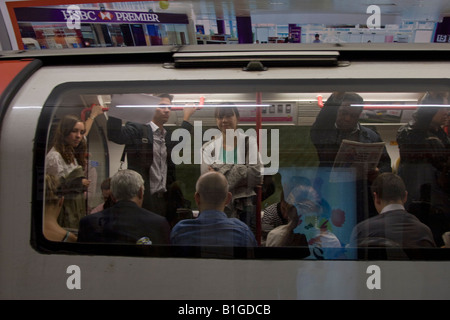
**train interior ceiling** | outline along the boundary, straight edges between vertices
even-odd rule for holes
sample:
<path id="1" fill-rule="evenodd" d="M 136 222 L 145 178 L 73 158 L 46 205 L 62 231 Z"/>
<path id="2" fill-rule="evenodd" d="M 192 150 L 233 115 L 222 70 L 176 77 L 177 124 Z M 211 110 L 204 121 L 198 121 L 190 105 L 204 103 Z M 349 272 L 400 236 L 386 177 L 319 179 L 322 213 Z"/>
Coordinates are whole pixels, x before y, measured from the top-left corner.
<path id="1" fill-rule="evenodd" d="M 358 92 L 363 98 L 366 106 L 361 115 L 360 122 L 365 125 L 369 125 L 377 131 L 385 142 L 392 161 L 392 166 L 395 167 L 399 154 L 396 142 L 396 133 L 398 128 L 412 119 L 412 115 L 418 102 L 425 92 Z M 323 105 L 332 93 L 328 92 L 289 93 L 263 92 L 261 102 L 262 116 L 261 124 L 262 128 L 280 128 L 280 135 L 301 132 L 307 134 L 309 128 L 314 122 Z M 190 120 L 195 121 L 200 121 L 204 129 L 217 126 L 214 116 L 215 106 L 226 104 L 239 106 L 242 120 L 239 124 L 244 127 L 255 127 L 256 123 L 255 112 L 257 104 L 255 93 L 174 93 L 173 110 L 165 126 L 171 127 L 180 126 L 183 119 L 183 106 L 199 106 L 200 100 L 204 101 L 204 105 L 199 107 Z M 67 113 L 76 113 L 81 114 L 89 110 L 93 104 L 99 104 L 107 108 L 111 107 L 112 94 L 70 94 L 61 100 L 59 110 L 56 114 L 56 119 Z M 106 136 L 106 117 L 100 117 L 97 121 L 98 127 Z M 309 166 L 314 164 L 315 157 L 312 155 L 302 163 Z M 111 165 L 110 171 L 114 173 L 118 162 L 110 157 Z M 130 94 L 130 104 L 132 104 L 132 94 Z M 289 147 L 290 152 L 293 152 L 294 147 Z M 305 140 L 308 145 L 311 143 Z M 108 147 L 112 147 L 110 142 Z"/>

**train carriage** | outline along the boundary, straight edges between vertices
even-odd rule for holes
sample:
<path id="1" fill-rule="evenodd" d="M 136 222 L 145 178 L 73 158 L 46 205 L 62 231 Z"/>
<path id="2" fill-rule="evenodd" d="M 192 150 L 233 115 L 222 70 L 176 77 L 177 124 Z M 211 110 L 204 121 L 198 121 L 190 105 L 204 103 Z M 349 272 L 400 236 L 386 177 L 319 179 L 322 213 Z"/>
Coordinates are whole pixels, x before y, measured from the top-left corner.
<path id="1" fill-rule="evenodd" d="M 355 247 L 350 244 L 351 232 L 359 221 L 357 202 L 359 185 L 353 168 L 322 167 L 311 137 L 311 128 L 321 110 L 334 92 L 354 92 L 362 97 L 364 109 L 359 122 L 380 134 L 390 158 L 390 169 L 397 173 L 400 154 L 396 138 L 398 129 L 412 119 L 424 93 L 450 91 L 448 48 L 444 45 L 381 45 L 365 46 L 350 45 L 290 46 L 209 46 L 207 50 L 201 47 L 117 48 L 56 52 L 9 52 L 0 57 L 0 68 L 11 75 L 9 83 L 4 84 L 1 97 L 0 174 L 0 298 L 5 299 L 206 299 L 231 300 L 320 299 L 445 299 L 449 297 L 449 250 L 442 241 L 443 229 L 435 234 L 436 246 L 432 248 L 389 247 L 382 245 Z M 264 167 L 263 174 L 274 188 L 266 194 L 259 188 L 256 235 L 258 247 L 226 247 L 89 243 L 49 241 L 44 235 L 43 228 L 46 153 L 50 150 L 55 128 L 64 115 L 75 113 L 86 120 L 93 105 L 99 104 L 105 107 L 105 113 L 97 117 L 86 139 L 88 146 L 88 174 L 92 183 L 84 195 L 88 211 L 102 202 L 100 184 L 120 169 L 123 146 L 109 140 L 107 129 L 110 113 L 117 105 L 113 99 L 120 95 L 131 102 L 130 116 L 143 115 L 143 104 L 133 104 L 133 97 L 163 93 L 174 95 L 171 114 L 166 126 L 168 130 L 178 130 L 183 118 L 183 107 L 195 105 L 197 109 L 190 119 L 194 127 L 190 140 L 177 148 L 176 177 L 183 195 L 190 203 L 194 216 L 198 214 L 194 199 L 195 185 L 200 173 L 199 147 L 211 139 L 205 132 L 216 127 L 214 112 L 219 106 L 230 105 L 240 108 L 240 128 L 249 134 L 255 134 Z M 327 207 L 314 226 L 333 234 L 340 242 L 340 247 L 314 251 L 310 244 L 293 247 L 266 247 L 261 217 L 267 207 L 279 201 L 281 190 L 293 181 L 292 177 L 303 178 L 320 190 Z M 443 191 L 444 207 L 448 198 L 448 181 Z M 449 108 L 445 103 L 438 107 Z"/>

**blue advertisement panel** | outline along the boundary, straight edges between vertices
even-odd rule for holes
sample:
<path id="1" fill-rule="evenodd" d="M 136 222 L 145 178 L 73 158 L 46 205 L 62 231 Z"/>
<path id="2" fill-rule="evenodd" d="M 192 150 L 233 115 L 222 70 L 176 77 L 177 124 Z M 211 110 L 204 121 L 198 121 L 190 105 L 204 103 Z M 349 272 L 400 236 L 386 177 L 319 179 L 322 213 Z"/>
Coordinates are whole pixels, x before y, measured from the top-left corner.
<path id="1" fill-rule="evenodd" d="M 332 168 L 290 167 L 288 168 L 280 168 L 281 181 L 286 201 L 297 209 L 298 219 L 298 224 L 293 233 L 305 234 L 311 253 L 309 259 L 356 259 L 356 252 L 347 247 L 349 243 L 352 230 L 356 224 L 356 174 L 352 168 L 341 168 L 337 170 Z"/>

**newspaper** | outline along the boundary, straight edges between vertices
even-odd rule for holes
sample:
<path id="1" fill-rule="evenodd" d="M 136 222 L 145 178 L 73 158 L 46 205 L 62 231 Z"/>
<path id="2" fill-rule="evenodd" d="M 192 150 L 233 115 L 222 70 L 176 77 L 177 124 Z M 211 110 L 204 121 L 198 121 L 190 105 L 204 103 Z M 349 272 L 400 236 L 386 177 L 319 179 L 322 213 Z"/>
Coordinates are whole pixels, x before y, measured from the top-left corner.
<path id="1" fill-rule="evenodd" d="M 363 143 L 344 139 L 341 143 L 339 150 L 336 156 L 330 178 L 330 182 L 347 181 L 350 177 L 349 172 L 353 172 L 353 179 L 364 179 L 370 171 L 376 170 L 385 146 L 385 142 L 367 143 Z"/>
<path id="2" fill-rule="evenodd" d="M 111 104 L 108 111 L 108 116 L 119 118 L 123 120 L 128 121 L 144 124 L 149 122 L 152 119 L 155 112 L 155 107 L 159 104 L 161 99 L 157 97 L 146 94 L 112 94 Z"/>

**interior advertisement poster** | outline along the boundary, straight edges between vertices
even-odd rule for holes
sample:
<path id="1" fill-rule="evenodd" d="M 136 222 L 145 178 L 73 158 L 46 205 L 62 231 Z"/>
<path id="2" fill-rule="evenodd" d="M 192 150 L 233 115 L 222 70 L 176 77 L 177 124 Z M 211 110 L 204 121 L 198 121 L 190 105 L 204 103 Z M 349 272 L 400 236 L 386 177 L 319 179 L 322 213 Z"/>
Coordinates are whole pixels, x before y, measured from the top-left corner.
<path id="1" fill-rule="evenodd" d="M 349 168 L 343 168 L 339 173 L 342 179 L 337 182 L 329 182 L 331 168 L 285 167 L 279 169 L 285 200 L 297 209 L 298 224 L 293 233 L 305 234 L 310 250 L 309 259 L 355 259 L 356 251 L 348 246 L 353 228 L 356 224 L 356 191 L 355 172 Z"/>

